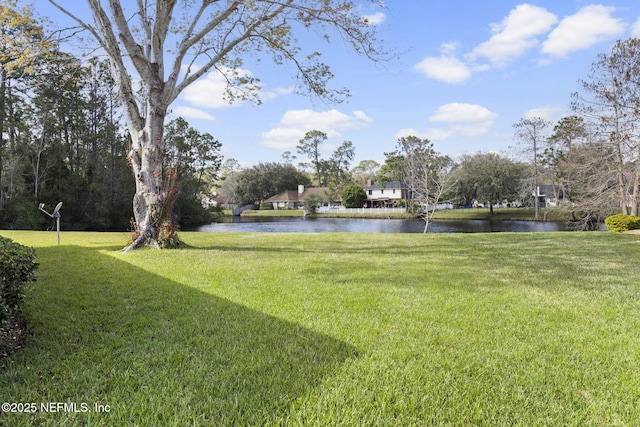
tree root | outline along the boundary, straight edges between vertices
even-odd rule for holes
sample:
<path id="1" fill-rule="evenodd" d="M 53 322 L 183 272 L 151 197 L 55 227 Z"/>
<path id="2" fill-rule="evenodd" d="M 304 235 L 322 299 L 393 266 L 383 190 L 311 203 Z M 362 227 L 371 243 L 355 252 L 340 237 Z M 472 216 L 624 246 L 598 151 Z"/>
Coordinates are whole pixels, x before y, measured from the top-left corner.
<path id="1" fill-rule="evenodd" d="M 134 241 L 128 246 L 121 250 L 122 253 L 126 253 L 133 250 L 138 249 L 144 246 L 149 246 L 159 250 L 161 249 L 157 239 L 157 232 L 155 232 L 155 227 L 150 227 L 143 230 L 135 241 Z"/>

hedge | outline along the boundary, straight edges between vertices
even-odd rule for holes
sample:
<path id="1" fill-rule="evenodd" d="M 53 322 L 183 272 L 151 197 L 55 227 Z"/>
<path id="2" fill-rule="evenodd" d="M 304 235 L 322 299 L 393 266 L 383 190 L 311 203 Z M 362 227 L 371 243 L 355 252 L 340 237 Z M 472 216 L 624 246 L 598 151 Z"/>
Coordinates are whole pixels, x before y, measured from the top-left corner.
<path id="1" fill-rule="evenodd" d="M 617 214 L 607 217 L 605 220 L 605 225 L 609 231 L 618 232 L 632 230 L 636 229 L 640 229 L 640 217 L 631 215 L 621 214 Z"/>
<path id="2" fill-rule="evenodd" d="M 24 290 L 26 285 L 30 282 L 35 280 L 35 272 L 38 266 L 36 262 L 35 250 L 33 248 L 21 245 L 7 238 L 0 236 L 0 326 L 9 321 L 13 316 L 19 310 L 24 298 Z"/>

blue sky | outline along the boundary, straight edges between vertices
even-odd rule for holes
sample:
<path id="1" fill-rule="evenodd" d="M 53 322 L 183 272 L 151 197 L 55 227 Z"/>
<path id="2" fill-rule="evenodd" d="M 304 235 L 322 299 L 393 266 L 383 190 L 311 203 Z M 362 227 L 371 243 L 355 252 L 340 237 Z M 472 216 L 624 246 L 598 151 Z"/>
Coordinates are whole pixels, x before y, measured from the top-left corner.
<path id="1" fill-rule="evenodd" d="M 392 151 L 398 137 L 412 135 L 430 139 L 438 152 L 454 156 L 464 153 L 495 151 L 507 152 L 514 145 L 512 125 L 523 117 L 540 116 L 555 121 L 569 113 L 570 94 L 580 89 L 578 79 L 586 78 L 596 54 L 609 52 L 616 40 L 640 35 L 640 2 L 636 0 L 601 1 L 563 0 L 544 0 L 524 2 L 504 0 L 384 0 L 385 8 L 362 4 L 361 13 L 377 25 L 387 47 L 402 53 L 390 62 L 375 64 L 348 51 L 341 40 L 312 46 L 320 50 L 335 74 L 334 87 L 347 87 L 352 95 L 345 104 L 329 105 L 293 93 L 291 75 L 281 68 L 247 62 L 244 70 L 262 80 L 262 106 L 243 103 L 229 105 L 221 102 L 222 83 L 214 73 L 194 84 L 172 105 L 172 118 L 180 115 L 201 132 L 208 132 L 222 143 L 225 158 L 234 158 L 245 166 L 267 161 L 280 161 L 283 151 L 295 153 L 297 144 L 307 131 L 317 129 L 330 136 L 322 148 L 325 158 L 346 139 L 356 146 L 356 163 L 365 158 L 384 162 L 384 152 Z M 307 43 L 305 34 L 299 38 Z"/>

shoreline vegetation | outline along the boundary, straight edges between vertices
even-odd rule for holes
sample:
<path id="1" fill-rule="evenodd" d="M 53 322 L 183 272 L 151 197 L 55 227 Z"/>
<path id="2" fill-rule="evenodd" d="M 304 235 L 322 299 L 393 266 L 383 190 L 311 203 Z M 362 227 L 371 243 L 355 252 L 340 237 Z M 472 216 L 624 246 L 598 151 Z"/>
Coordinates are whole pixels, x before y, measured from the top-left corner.
<path id="1" fill-rule="evenodd" d="M 38 279 L 27 287 L 23 312 L 30 328 L 25 345 L 15 354 L 0 361 L 0 388 L 4 402 L 33 402 L 39 410 L 24 414 L 24 406 L 9 407 L 0 417 L 0 424 L 18 427 L 36 425 L 263 425 L 267 426 L 374 425 L 414 426 L 419 425 L 639 425 L 638 392 L 640 385 L 640 264 L 631 261 L 640 258 L 639 236 L 617 233 L 556 233 L 400 234 L 334 233 L 299 234 L 295 233 L 180 233 L 188 248 L 162 251 L 147 249 L 121 254 L 128 233 L 62 232 L 59 246 L 54 232 L 0 230 L 0 234 L 37 250 Z M 65 402 L 70 410 L 47 411 L 46 402 Z"/>
<path id="2" fill-rule="evenodd" d="M 532 208 L 494 208 L 494 212 L 492 216 L 489 208 L 467 208 L 440 210 L 435 213 L 434 220 L 442 219 L 451 220 L 492 220 L 499 221 L 503 220 L 534 221 L 536 211 Z M 414 219 L 413 215 L 408 213 L 384 214 L 369 214 L 365 213 L 351 213 L 340 213 L 318 214 L 313 215 L 319 218 L 355 218 L 378 219 Z M 304 217 L 303 209 L 282 209 L 280 210 L 248 210 L 242 213 L 243 216 Z M 567 221 L 567 214 L 557 209 L 541 209 L 541 221 Z M 225 215 L 231 215 L 230 211 L 225 211 Z"/>

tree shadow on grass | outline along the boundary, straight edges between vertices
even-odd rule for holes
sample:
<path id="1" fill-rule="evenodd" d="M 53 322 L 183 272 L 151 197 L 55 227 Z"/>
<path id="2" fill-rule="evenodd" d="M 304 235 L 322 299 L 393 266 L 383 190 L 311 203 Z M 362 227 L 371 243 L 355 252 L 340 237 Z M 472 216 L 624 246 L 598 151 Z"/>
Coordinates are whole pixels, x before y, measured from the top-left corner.
<path id="1" fill-rule="evenodd" d="M 38 280 L 29 293 L 25 311 L 30 320 L 31 332 L 26 348 L 14 357 L 0 363 L 0 385 L 3 401 L 26 402 L 76 402 L 78 412 L 0 414 L 0 425 L 254 425 L 277 424 L 285 420 L 295 400 L 309 392 L 357 352 L 354 347 L 333 338 L 155 275 L 95 249 L 66 246 L 63 258 L 56 247 L 38 249 L 40 272 Z M 96 413 L 94 404 L 109 405 L 109 412 Z M 82 403 L 88 404 L 89 411 L 83 412 Z"/>

